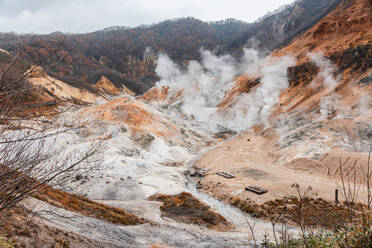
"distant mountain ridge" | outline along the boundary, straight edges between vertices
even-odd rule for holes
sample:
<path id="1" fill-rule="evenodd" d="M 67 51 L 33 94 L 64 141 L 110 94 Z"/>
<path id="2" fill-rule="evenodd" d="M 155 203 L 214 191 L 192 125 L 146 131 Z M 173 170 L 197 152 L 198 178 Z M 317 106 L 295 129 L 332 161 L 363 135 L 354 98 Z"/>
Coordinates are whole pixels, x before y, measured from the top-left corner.
<path id="1" fill-rule="evenodd" d="M 343 0 L 299 0 L 284 6 L 276 11 L 261 19 L 253 25 L 247 28 L 236 40 L 232 45 L 237 46 L 250 38 L 254 37 L 261 43 L 259 47 L 262 49 L 266 49 L 270 51 L 289 44 L 293 38 L 304 32 L 337 7 Z"/>
<path id="2" fill-rule="evenodd" d="M 119 87 L 123 85 L 138 93 L 142 93 L 154 85 L 157 78 L 154 71 L 156 67 L 156 54 L 160 52 L 166 53 L 175 61 L 180 64 L 185 63 L 190 60 L 200 60 L 200 48 L 212 50 L 218 54 L 230 53 L 236 55 L 241 54 L 241 49 L 253 38 L 259 41 L 258 48 L 271 51 L 290 41 L 300 33 L 309 28 L 338 5 L 341 0 L 299 0 L 255 23 L 247 23 L 233 19 L 216 22 L 204 22 L 191 17 L 175 19 L 148 26 L 144 25 L 135 28 L 121 27 L 110 27 L 103 30 L 85 34 L 79 34 L 65 35 L 61 33 L 56 33 L 49 35 L 19 35 L 8 33 L 0 33 L 0 47 L 11 52 L 20 51 L 23 57 L 32 63 L 44 65 L 46 71 L 51 75 L 74 86 L 94 91 L 93 86 L 103 75 L 115 85 Z M 145 61 L 143 57 L 144 53 L 150 46 L 155 54 Z"/>

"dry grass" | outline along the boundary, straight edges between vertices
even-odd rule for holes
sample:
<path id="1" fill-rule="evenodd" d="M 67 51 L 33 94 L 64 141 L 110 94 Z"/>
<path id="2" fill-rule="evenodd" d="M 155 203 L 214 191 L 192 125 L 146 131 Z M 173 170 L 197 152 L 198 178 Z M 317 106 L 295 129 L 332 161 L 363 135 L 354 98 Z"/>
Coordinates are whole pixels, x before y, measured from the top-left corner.
<path id="1" fill-rule="evenodd" d="M 9 240 L 0 236 L 0 247 L 3 248 L 13 248 L 15 244 L 12 240 Z"/>
<path id="2" fill-rule="evenodd" d="M 310 198 L 305 198 L 303 202 L 302 217 L 305 222 L 304 224 L 315 228 L 319 227 L 327 229 L 333 229 L 340 221 L 345 223 L 349 222 L 349 212 L 346 204 L 338 204 L 337 206 L 320 198 L 316 199 Z M 297 215 L 297 211 L 300 203 L 296 197 L 278 199 L 266 202 L 260 205 L 250 200 L 243 200 L 236 197 L 231 197 L 226 200 L 229 203 L 254 217 L 269 220 L 270 215 L 282 213 L 284 208 L 286 209 L 285 216 L 292 224 L 298 225 L 300 221 Z M 361 204 L 355 205 L 356 214 L 354 221 L 359 222 L 362 212 L 367 207 Z"/>
<path id="3" fill-rule="evenodd" d="M 89 240 L 88 238 L 52 227 L 44 224 L 36 219 L 30 211 L 23 209 L 16 209 L 18 210 L 13 210 L 1 218 L 0 225 L 0 237 L 4 237 L 7 240 L 6 245 L 10 239 L 11 243 L 11 246 L 1 246 L 1 238 L 0 241 L 0 247 L 5 248 L 16 248 L 20 247 L 24 248 L 33 247 L 51 247 L 58 248 L 81 247 L 107 247 L 106 245 L 95 240 Z"/>
<path id="4" fill-rule="evenodd" d="M 86 216 L 111 222 L 112 223 L 126 225 L 136 225 L 146 223 L 147 221 L 134 215 L 128 213 L 124 210 L 112 207 L 92 201 L 88 199 L 74 194 L 70 194 L 62 191 L 49 188 L 34 196 L 38 199 L 48 203 L 57 207 L 60 207 L 70 211 L 76 212 L 82 214 Z"/>
<path id="5" fill-rule="evenodd" d="M 162 216 L 174 219 L 177 221 L 190 224 L 194 224 L 202 226 L 220 231 L 226 231 L 231 229 L 232 227 L 221 215 L 213 211 L 207 206 L 195 198 L 189 193 L 182 192 L 181 194 L 172 196 L 166 195 L 155 195 L 150 197 L 150 200 L 159 201 L 164 203 L 160 208 L 162 212 Z"/>

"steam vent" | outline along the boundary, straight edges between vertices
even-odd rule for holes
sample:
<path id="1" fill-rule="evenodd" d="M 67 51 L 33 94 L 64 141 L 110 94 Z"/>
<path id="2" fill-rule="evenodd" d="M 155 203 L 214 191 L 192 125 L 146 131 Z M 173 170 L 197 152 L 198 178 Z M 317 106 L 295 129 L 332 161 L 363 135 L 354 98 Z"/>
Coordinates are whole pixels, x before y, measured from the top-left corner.
<path id="1" fill-rule="evenodd" d="M 371 248 L 372 242 L 372 0 L 315 0 L 251 1 L 235 0 L 227 5 L 222 1 L 135 1 L 131 0 L 49 1 L 3 0 L 0 6 L 0 247 L 9 248 L 27 247 L 86 248 L 185 248 L 261 248 Z"/>

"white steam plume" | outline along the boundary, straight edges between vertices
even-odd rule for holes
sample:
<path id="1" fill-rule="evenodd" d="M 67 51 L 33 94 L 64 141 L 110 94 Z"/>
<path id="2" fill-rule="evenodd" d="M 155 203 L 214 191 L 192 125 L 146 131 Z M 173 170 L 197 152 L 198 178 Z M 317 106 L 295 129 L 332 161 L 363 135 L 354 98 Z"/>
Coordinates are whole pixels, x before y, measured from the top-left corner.
<path id="1" fill-rule="evenodd" d="M 308 55 L 313 63 L 314 63 L 318 66 L 320 70 L 317 76 L 313 82 L 313 84 L 317 83 L 322 85 L 325 86 L 328 91 L 332 92 L 337 86 L 339 82 L 339 78 L 335 78 L 335 73 L 337 69 L 332 63 L 331 61 L 324 57 L 324 55 L 322 51 L 320 51 L 316 53 L 308 53 Z"/>
<path id="2" fill-rule="evenodd" d="M 361 92 L 358 98 L 359 101 L 353 106 L 349 103 L 344 100 L 342 95 L 338 94 L 335 90 L 340 81 L 340 78 L 335 76 L 337 68 L 331 61 L 324 57 L 324 55 L 321 51 L 316 53 L 309 53 L 308 56 L 310 57 L 311 61 L 315 63 L 320 69 L 319 73 L 312 83 L 315 88 L 320 86 L 325 87 L 326 93 L 327 95 L 321 99 L 320 104 L 320 111 L 321 115 L 320 119 L 325 119 L 329 117 L 342 118 L 354 118 L 358 117 L 362 115 L 368 115 L 372 114 L 371 106 L 372 102 L 372 98 L 365 92 Z"/>
<path id="3" fill-rule="evenodd" d="M 164 54 L 159 55 L 156 71 L 161 80 L 159 84 L 170 86 L 177 90 L 183 90 L 183 97 L 181 110 L 186 114 L 190 116 L 194 116 L 196 120 L 206 122 L 222 125 L 236 131 L 243 131 L 255 125 L 264 124 L 268 124 L 268 118 L 272 107 L 278 102 L 280 93 L 288 87 L 287 68 L 295 64 L 295 60 L 290 57 L 284 57 L 278 58 L 268 57 L 262 58 L 256 50 L 250 49 L 244 49 L 244 54 L 238 61 L 229 55 L 217 56 L 209 51 L 201 50 L 201 63 L 194 61 L 190 62 L 186 70 L 182 70 Z M 221 102 L 225 95 L 235 84 L 234 77 L 243 73 L 247 74 L 250 78 L 260 78 L 261 83 L 249 93 L 243 94 L 238 97 L 233 105 L 225 112 L 221 113 L 217 106 Z"/>
<path id="4" fill-rule="evenodd" d="M 361 94 L 359 98 L 359 104 L 356 113 L 358 116 L 363 115 L 372 115 L 372 98 L 369 94 L 365 92 L 361 92 Z"/>
<path id="5" fill-rule="evenodd" d="M 268 120 L 271 109 L 279 100 L 280 93 L 284 90 L 288 88 L 289 84 L 287 76 L 287 67 L 295 65 L 295 60 L 290 57 L 284 57 L 278 58 L 266 57 L 247 67 L 249 72 L 250 73 L 259 74 L 261 84 L 250 92 L 242 95 L 239 98 L 236 105 L 228 111 L 229 115 L 227 119 L 225 118 L 223 122 L 228 127 L 238 131 L 241 131 L 254 125 L 264 124 L 265 126 L 269 125 Z"/>
<path id="6" fill-rule="evenodd" d="M 349 112 L 352 110 L 346 106 L 342 106 L 341 101 L 340 95 L 334 92 L 335 89 L 339 83 L 339 79 L 334 76 L 337 69 L 332 63 L 331 61 L 324 57 L 323 51 L 320 51 L 316 53 L 308 53 L 308 56 L 314 64 L 315 63 L 319 68 L 319 72 L 314 80 L 313 79 L 312 85 L 314 88 L 319 87 L 324 87 L 328 95 L 322 98 L 320 102 L 320 112 L 321 114 L 320 119 L 325 119 L 337 113 L 344 113 Z"/>

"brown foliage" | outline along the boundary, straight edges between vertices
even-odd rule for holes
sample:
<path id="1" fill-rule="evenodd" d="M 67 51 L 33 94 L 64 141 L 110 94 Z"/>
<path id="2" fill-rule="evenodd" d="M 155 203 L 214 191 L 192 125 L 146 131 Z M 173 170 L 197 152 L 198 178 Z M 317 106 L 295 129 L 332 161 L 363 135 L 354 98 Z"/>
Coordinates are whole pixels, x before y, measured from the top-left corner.
<path id="1" fill-rule="evenodd" d="M 221 231 L 226 231 L 232 228 L 231 226 L 221 215 L 214 212 L 206 205 L 202 203 L 197 199 L 193 197 L 190 193 L 180 193 L 182 194 L 172 196 L 166 195 L 155 195 L 150 197 L 149 200 L 160 201 L 164 203 L 161 207 L 162 215 L 163 216 L 174 219 L 178 221 L 191 224 L 195 224 L 203 226 Z"/>
<path id="2" fill-rule="evenodd" d="M 86 216 L 108 221 L 113 223 L 125 225 L 136 225 L 146 223 L 145 219 L 141 219 L 134 215 L 130 214 L 123 210 L 98 203 L 81 196 L 75 194 L 71 194 L 58 190 L 47 187 L 35 195 L 35 198 L 64 209 L 82 214 Z"/>

